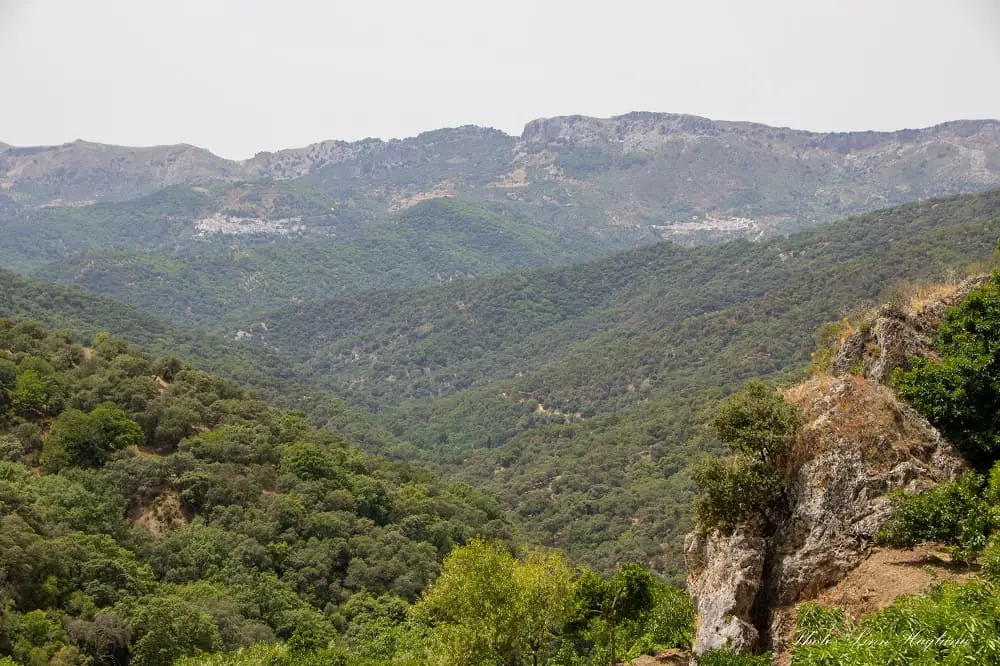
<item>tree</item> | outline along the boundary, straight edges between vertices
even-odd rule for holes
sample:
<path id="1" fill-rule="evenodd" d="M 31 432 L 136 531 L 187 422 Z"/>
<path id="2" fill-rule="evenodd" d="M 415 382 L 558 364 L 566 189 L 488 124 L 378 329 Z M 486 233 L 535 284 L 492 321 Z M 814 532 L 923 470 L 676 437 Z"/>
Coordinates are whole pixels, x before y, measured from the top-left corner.
<path id="1" fill-rule="evenodd" d="M 43 446 L 42 463 L 47 469 L 56 470 L 71 465 L 97 467 L 103 465 L 109 453 L 142 444 L 144 437 L 143 429 L 115 405 L 106 402 L 87 414 L 75 409 L 64 410 L 53 422 L 51 430 Z"/>
<path id="2" fill-rule="evenodd" d="M 433 627 L 447 664 L 520 664 L 529 654 L 534 665 L 545 653 L 553 637 L 565 626 L 572 607 L 574 586 L 572 572 L 561 555 L 539 551 L 530 551 L 522 562 L 518 560 L 501 543 L 474 540 L 467 545 L 455 548 L 445 561 L 442 573 L 414 608 L 415 616 Z"/>
<path id="3" fill-rule="evenodd" d="M 134 600 L 129 600 L 119 605 L 118 609 L 125 618 L 135 637 L 131 649 L 131 663 L 137 666 L 166 666 L 179 658 L 203 652 L 211 652 L 219 648 L 219 633 L 210 617 L 196 606 L 173 596 L 149 596 Z"/>
<path id="4" fill-rule="evenodd" d="M 896 390 L 946 436 L 977 468 L 986 469 L 1000 457 L 1000 272 L 996 272 L 983 287 L 972 292 L 957 306 L 949 310 L 934 339 L 934 346 L 940 354 L 940 360 L 921 358 L 914 359 L 912 370 L 895 375 Z"/>
<path id="5" fill-rule="evenodd" d="M 799 419 L 798 413 L 794 406 L 786 402 L 780 393 L 760 380 L 754 380 L 747 383 L 745 387 L 725 401 L 717 410 L 713 424 L 719 437 L 733 453 L 757 460 L 765 464 L 776 465 L 788 450 L 792 442 Z"/>
<path id="6" fill-rule="evenodd" d="M 454 549 L 444 562 L 442 573 L 434 584 L 427 590 L 414 609 L 416 617 L 431 625 L 449 664 L 495 663 L 500 664 L 516 664 L 519 625 L 514 602 L 516 598 L 515 559 L 502 544 L 475 540 L 465 546 Z"/>
<path id="7" fill-rule="evenodd" d="M 654 654 L 665 648 L 689 648 L 694 634 L 695 609 L 692 600 L 685 591 L 653 578 L 653 606 L 637 619 L 628 621 L 621 626 L 619 644 L 633 654 L 640 652 L 647 654 Z"/>
<path id="8" fill-rule="evenodd" d="M 700 492 L 694 505 L 699 525 L 704 529 L 717 528 L 728 530 L 755 513 L 765 513 L 782 494 L 781 472 L 799 421 L 799 415 L 795 407 L 785 401 L 781 393 L 761 381 L 754 380 L 721 404 L 713 420 L 716 433 L 734 455 L 730 460 L 706 459 L 695 464 L 693 475 Z"/>
<path id="9" fill-rule="evenodd" d="M 649 572 L 635 564 L 623 564 L 611 578 L 605 578 L 592 571 L 584 572 L 577 584 L 577 596 L 582 619 L 597 618 L 604 622 L 608 631 L 608 645 L 610 656 L 610 666 L 616 666 L 616 629 L 623 621 L 635 619 L 653 605 L 653 579 Z"/>
<path id="10" fill-rule="evenodd" d="M 13 391 L 11 393 L 11 401 L 15 410 L 20 415 L 24 417 L 38 416 L 44 413 L 49 397 L 43 378 L 35 370 L 26 370 L 18 374 Z"/>
<path id="11" fill-rule="evenodd" d="M 774 468 L 757 460 L 737 456 L 731 459 L 705 457 L 697 460 L 692 469 L 692 476 L 699 490 L 694 507 L 699 526 L 706 530 L 716 528 L 729 532 L 740 522 L 770 506 L 780 495 L 782 488 L 781 477 Z"/>
<path id="12" fill-rule="evenodd" d="M 532 550 L 515 568 L 515 581 L 518 594 L 517 605 L 523 628 L 524 643 L 532 658 L 532 664 L 537 666 L 539 657 L 545 654 L 552 640 L 566 625 L 571 611 L 574 586 L 572 571 L 561 554 Z"/>

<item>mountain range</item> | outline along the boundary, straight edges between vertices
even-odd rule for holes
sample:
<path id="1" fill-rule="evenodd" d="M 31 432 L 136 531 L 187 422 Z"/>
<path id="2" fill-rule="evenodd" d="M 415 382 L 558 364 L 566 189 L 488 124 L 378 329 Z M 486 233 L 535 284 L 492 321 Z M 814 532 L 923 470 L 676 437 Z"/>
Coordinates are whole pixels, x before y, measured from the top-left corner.
<path id="1" fill-rule="evenodd" d="M 474 126 L 435 130 L 402 140 L 327 141 L 232 162 L 190 145 L 131 148 L 78 141 L 60 146 L 17 148 L 0 143 L 0 189 L 6 214 L 44 206 L 66 207 L 135 199 L 172 186 L 212 187 L 215 198 L 202 212 L 270 221 L 301 217 L 300 225 L 308 233 L 379 221 L 424 199 L 454 197 L 529 212 L 534 223 L 595 233 L 614 228 L 683 239 L 748 234 L 800 228 L 850 214 L 914 200 L 1000 186 L 1000 121 L 955 121 L 923 129 L 882 132 L 815 133 L 743 122 L 724 122 L 688 115 L 640 112 L 604 119 L 572 115 L 529 122 L 520 137 Z"/>

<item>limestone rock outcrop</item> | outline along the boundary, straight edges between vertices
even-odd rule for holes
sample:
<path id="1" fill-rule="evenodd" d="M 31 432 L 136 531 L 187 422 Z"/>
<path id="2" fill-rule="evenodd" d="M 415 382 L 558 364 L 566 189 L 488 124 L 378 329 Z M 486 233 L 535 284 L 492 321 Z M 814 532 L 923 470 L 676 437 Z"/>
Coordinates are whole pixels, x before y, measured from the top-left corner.
<path id="1" fill-rule="evenodd" d="M 932 355 L 931 342 L 934 334 L 941 322 L 946 308 L 959 302 L 973 290 L 981 286 L 989 277 L 984 275 L 969 278 L 943 294 L 916 308 L 891 303 L 884 305 L 873 313 L 870 323 L 844 340 L 831 368 L 832 375 L 841 375 L 854 371 L 878 383 L 886 383 L 896 368 L 908 369 L 910 357 Z"/>
<path id="2" fill-rule="evenodd" d="M 878 528 L 891 516 L 892 506 L 885 494 L 898 489 L 918 491 L 955 476 L 965 466 L 961 458 L 930 424 L 883 385 L 861 376 L 816 377 L 787 391 L 786 398 L 800 409 L 805 419 L 790 453 L 786 476 L 786 494 L 782 509 L 767 523 L 760 521 L 741 526 L 732 534 L 689 534 L 685 545 L 690 587 L 700 619 L 695 645 L 697 654 L 719 646 L 741 651 L 757 647 L 780 651 L 789 639 L 790 609 L 839 581 L 870 554 Z"/>
<path id="3" fill-rule="evenodd" d="M 693 648 L 699 654 L 714 649 L 728 647 L 737 651 L 756 649 L 759 641 L 758 631 L 751 621 L 752 606 L 761 588 L 766 544 L 760 524 L 740 526 L 730 535 L 715 534 L 707 538 L 696 534 L 687 535 L 685 546 L 686 567 L 692 574 L 689 584 L 689 592 L 698 601 L 699 629 Z"/>

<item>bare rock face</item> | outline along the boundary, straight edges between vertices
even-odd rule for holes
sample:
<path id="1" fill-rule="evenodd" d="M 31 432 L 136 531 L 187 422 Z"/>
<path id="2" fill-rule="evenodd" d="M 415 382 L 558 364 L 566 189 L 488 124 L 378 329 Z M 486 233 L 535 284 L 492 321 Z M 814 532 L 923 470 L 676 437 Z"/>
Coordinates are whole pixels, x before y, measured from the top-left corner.
<path id="1" fill-rule="evenodd" d="M 788 641 L 792 605 L 816 597 L 822 590 L 838 582 L 870 554 L 877 530 L 891 517 L 892 506 L 885 495 L 894 490 L 918 491 L 957 475 L 965 463 L 934 428 L 884 386 L 864 378 L 850 375 L 812 379 L 788 391 L 785 397 L 799 408 L 805 419 L 789 456 L 784 510 L 772 518 L 769 525 L 740 527 L 731 536 L 690 534 L 686 543 L 690 576 L 689 585 L 701 621 L 695 644 L 696 653 L 727 645 L 735 651 L 758 647 L 780 651 Z"/>
<path id="2" fill-rule="evenodd" d="M 947 307 L 954 305 L 987 280 L 989 276 L 975 276 L 964 281 L 948 293 L 943 294 L 916 308 L 911 308 L 896 304 L 886 304 L 876 311 L 869 325 L 854 333 L 844 341 L 831 369 L 832 374 L 841 375 L 855 371 L 876 382 L 886 383 L 896 368 L 908 369 L 910 357 L 932 355 L 931 342 L 934 334 L 941 322 Z"/>
<path id="3" fill-rule="evenodd" d="M 689 592 L 696 599 L 700 625 L 694 646 L 695 653 L 700 654 L 713 649 L 729 647 L 735 651 L 751 650 L 757 647 L 759 640 L 758 630 L 750 620 L 753 605 L 762 585 L 766 543 L 761 525 L 746 525 L 737 529 L 730 535 L 713 534 L 707 535 L 689 534 L 685 541 L 685 559 L 688 570 L 694 573 L 689 581 Z"/>

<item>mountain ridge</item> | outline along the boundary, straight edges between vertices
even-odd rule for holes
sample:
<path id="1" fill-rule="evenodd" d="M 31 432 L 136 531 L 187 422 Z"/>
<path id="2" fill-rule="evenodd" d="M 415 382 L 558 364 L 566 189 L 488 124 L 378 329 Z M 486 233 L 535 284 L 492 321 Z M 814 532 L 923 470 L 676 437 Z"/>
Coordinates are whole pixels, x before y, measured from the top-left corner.
<path id="1" fill-rule="evenodd" d="M 40 206 L 77 206 L 134 199 L 168 186 L 241 186 L 287 182 L 315 190 L 342 207 L 365 211 L 370 221 L 379 222 L 399 210 L 429 198 L 460 197 L 488 206 L 519 209 L 541 224 L 587 231 L 619 228 L 640 229 L 683 241 L 700 241 L 787 231 L 890 205 L 1000 186 L 1000 120 L 956 120 L 924 128 L 882 132 L 813 132 L 738 121 L 717 121 L 694 115 L 646 112 L 634 112 L 605 119 L 578 115 L 536 119 L 527 123 L 520 137 L 473 125 L 433 130 L 403 139 L 328 140 L 301 147 L 260 153 L 246 160 L 229 160 L 188 144 L 133 148 L 79 141 L 58 146 L 18 147 L 0 145 L 0 190 L 6 205 L 24 213 Z"/>
<path id="2" fill-rule="evenodd" d="M 328 138 L 298 146 L 259 151 L 249 158 L 238 159 L 228 158 L 189 142 L 132 145 L 108 143 L 80 138 L 62 143 L 21 145 L 0 141 L 0 151 L 18 153 L 27 151 L 38 152 L 82 146 L 104 149 L 112 148 L 137 152 L 149 152 L 167 149 L 193 150 L 230 164 L 245 165 L 260 161 L 266 156 L 275 156 L 285 153 L 300 153 L 315 149 L 334 147 L 350 147 L 374 144 L 400 143 L 438 133 L 459 132 L 489 133 L 530 142 L 549 124 L 632 122 L 651 119 L 661 121 L 671 120 L 694 128 L 714 125 L 727 127 L 766 130 L 816 136 L 839 136 L 858 135 L 891 138 L 903 138 L 916 134 L 938 130 L 993 126 L 1000 126 L 1000 119 L 988 118 L 966 118 L 944 121 L 930 125 L 892 130 L 813 130 L 753 121 L 715 119 L 695 114 L 649 111 L 631 111 L 622 114 L 604 117 L 581 114 L 570 114 L 535 118 L 526 122 L 520 134 L 510 134 L 502 130 L 485 125 L 467 124 L 427 130 L 410 136 L 389 138 L 369 137 L 353 140 Z"/>

